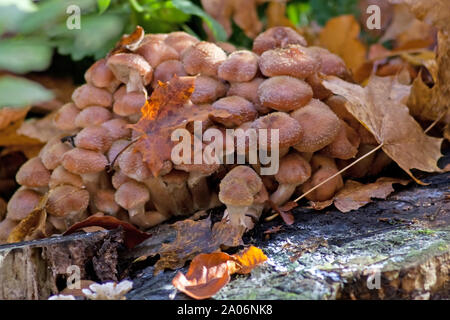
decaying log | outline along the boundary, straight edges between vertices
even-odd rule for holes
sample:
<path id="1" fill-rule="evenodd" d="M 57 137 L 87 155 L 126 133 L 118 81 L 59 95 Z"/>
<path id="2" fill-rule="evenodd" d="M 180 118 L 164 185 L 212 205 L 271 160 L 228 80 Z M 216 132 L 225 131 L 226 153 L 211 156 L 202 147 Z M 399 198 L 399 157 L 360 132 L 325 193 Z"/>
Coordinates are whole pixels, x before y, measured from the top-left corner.
<path id="1" fill-rule="evenodd" d="M 84 233 L 67 236 L 61 236 L 28 242 L 16 243 L 0 246 L 0 299 L 47 299 L 50 295 L 55 294 L 66 287 L 67 280 L 78 267 L 80 272 L 80 280 L 87 279 L 100 281 L 117 280 L 117 251 L 123 240 L 123 233 L 120 228 L 113 231 L 104 231 L 92 233 Z"/>

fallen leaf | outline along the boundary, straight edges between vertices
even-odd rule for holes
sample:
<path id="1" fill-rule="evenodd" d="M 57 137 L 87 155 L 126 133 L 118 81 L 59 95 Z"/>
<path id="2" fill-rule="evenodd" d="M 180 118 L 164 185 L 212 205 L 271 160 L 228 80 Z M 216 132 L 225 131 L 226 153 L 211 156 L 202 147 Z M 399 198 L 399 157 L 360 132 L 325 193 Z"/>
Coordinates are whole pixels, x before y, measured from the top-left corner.
<path id="1" fill-rule="evenodd" d="M 46 193 L 41 199 L 36 207 L 28 214 L 26 218 L 21 221 L 11 232 L 8 237 L 7 242 L 12 243 L 19 242 L 27 240 L 33 240 L 39 238 L 43 236 L 47 236 L 45 232 L 46 221 L 47 217 L 47 213 L 45 208 L 48 198 L 49 193 Z"/>
<path id="2" fill-rule="evenodd" d="M 351 180 L 347 180 L 344 186 L 334 197 L 331 201 L 327 201 L 323 203 L 318 203 L 315 208 L 321 208 L 321 209 L 334 203 L 337 209 L 345 213 L 361 208 L 372 201 L 372 199 L 384 199 L 394 191 L 393 184 L 399 184 L 406 185 L 410 182 L 407 180 L 391 178 L 383 178 L 378 179 L 375 183 L 364 184 Z"/>
<path id="3" fill-rule="evenodd" d="M 20 127 L 17 131 L 17 135 L 18 134 L 34 139 L 38 140 L 42 143 L 45 143 L 56 136 L 60 135 L 65 132 L 57 128 L 53 124 L 53 119 L 56 115 L 56 111 L 53 112 L 40 119 L 32 119 L 24 121 Z"/>
<path id="4" fill-rule="evenodd" d="M 211 223 L 210 216 L 206 219 L 195 221 L 188 219 L 177 222 L 171 226 L 177 231 L 175 240 L 170 243 L 163 243 L 162 246 L 155 251 L 146 253 L 147 256 L 159 254 L 160 258 L 155 265 L 155 275 L 167 268 L 174 270 L 183 267 L 186 262 L 192 259 L 199 254 L 204 253 L 211 253 L 219 250 L 223 247 L 235 247 L 243 244 L 241 238 L 244 232 L 244 228 L 237 228 L 223 221 L 217 222 L 211 227 Z"/>
<path id="5" fill-rule="evenodd" d="M 138 123 L 129 127 L 143 134 L 136 143 L 135 149 L 141 152 L 144 161 L 152 172 L 154 176 L 158 176 L 166 161 L 171 160 L 171 152 L 175 144 L 171 139 L 171 135 L 173 131 L 179 128 L 183 128 L 189 123 L 197 120 L 202 121 L 207 120 L 210 115 L 221 116 L 227 116 L 228 112 L 221 110 L 213 109 L 211 105 L 198 107 L 190 102 L 190 97 L 194 90 L 195 77 L 178 77 L 176 76 L 167 83 L 160 83 L 142 109 L 142 116 Z M 151 150 L 159 150 L 155 153 Z"/>
<path id="6" fill-rule="evenodd" d="M 403 102 L 408 96 L 409 86 L 400 85 L 394 77 L 382 77 L 372 76 L 365 88 L 347 82 L 336 77 L 328 77 L 321 83 L 335 94 L 340 95 L 347 99 L 346 108 L 357 119 L 372 133 L 378 142 L 383 145 L 383 151 L 418 183 L 424 184 L 414 176 L 410 170 L 414 168 L 427 172 L 440 172 L 437 162 L 442 155 L 440 149 L 443 140 L 427 136 L 413 117 L 409 114 L 409 110 Z"/>
<path id="7" fill-rule="evenodd" d="M 19 134 L 17 131 L 21 126 L 23 122 L 23 119 L 15 122 L 10 125 L 4 129 L 0 131 L 0 146 L 13 146 L 20 145 L 24 146 L 37 145 L 42 145 L 41 141 L 37 139 L 28 137 L 24 135 Z"/>
<path id="8" fill-rule="evenodd" d="M 320 34 L 320 44 L 332 52 L 340 56 L 351 70 L 355 73 L 363 66 L 367 59 L 367 49 L 363 43 L 359 40 L 360 28 L 359 24 L 353 15 L 343 15 L 329 20 Z"/>
<path id="9" fill-rule="evenodd" d="M 88 227 L 100 227 L 109 230 L 113 230 L 119 227 L 123 228 L 125 235 L 125 244 L 128 249 L 131 249 L 150 237 L 150 235 L 146 233 L 141 231 L 132 225 L 116 218 L 111 216 L 92 216 L 84 220 L 71 226 L 63 235 L 67 235 L 72 234 Z"/>
<path id="10" fill-rule="evenodd" d="M 273 1 L 271 2 L 270 2 L 266 10 L 267 24 L 267 29 L 274 27 L 280 26 L 284 26 L 294 28 L 292 29 L 296 30 L 296 26 L 286 17 L 286 2 L 280 1 Z"/>
<path id="11" fill-rule="evenodd" d="M 0 109 L 0 130 L 4 130 L 6 128 L 11 124 L 19 120 L 23 120 L 27 114 L 30 109 L 30 107 L 17 108 L 11 108 L 5 107 Z"/>
<path id="12" fill-rule="evenodd" d="M 281 225 L 277 225 L 279 226 L 274 226 L 264 231 L 263 233 L 268 235 L 269 234 L 273 234 L 277 233 L 281 231 L 282 227 Z"/>
<path id="13" fill-rule="evenodd" d="M 171 283 L 178 289 L 194 299 L 205 299 L 213 296 L 230 281 L 230 276 L 235 273 L 244 274 L 248 274 L 254 268 L 267 260 L 267 258 L 261 250 L 253 246 L 251 246 L 239 254 L 231 255 L 222 252 L 218 252 L 207 254 L 201 254 L 196 256 L 191 263 L 188 271 L 185 275 L 179 271 Z"/>
<path id="14" fill-rule="evenodd" d="M 142 41 L 143 41 L 145 33 L 143 28 L 141 26 L 137 25 L 133 33 L 124 35 L 122 37 L 115 47 L 109 54 L 109 56 L 119 53 L 125 52 L 134 51 L 138 48 Z"/>

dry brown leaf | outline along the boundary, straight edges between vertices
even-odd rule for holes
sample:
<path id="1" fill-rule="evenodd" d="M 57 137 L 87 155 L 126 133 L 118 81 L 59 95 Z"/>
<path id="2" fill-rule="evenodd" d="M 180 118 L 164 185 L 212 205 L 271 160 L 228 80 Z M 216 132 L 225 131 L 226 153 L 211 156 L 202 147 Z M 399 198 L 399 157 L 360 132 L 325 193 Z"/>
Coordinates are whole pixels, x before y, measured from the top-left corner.
<path id="1" fill-rule="evenodd" d="M 242 252 L 231 256 L 225 253 L 219 252 L 214 253 L 197 255 L 193 260 L 186 275 L 180 272 L 175 277 L 172 282 L 175 287 L 189 296 L 195 299 L 205 299 L 213 296 L 230 281 L 230 276 L 235 273 L 244 274 L 248 274 L 257 266 L 268 259 L 261 250 L 253 246 L 251 246 Z"/>
<path id="2" fill-rule="evenodd" d="M 10 125 L 4 129 L 0 131 L 0 146 L 12 146 L 21 145 L 23 146 L 42 145 L 41 141 L 37 139 L 31 138 L 27 136 L 16 133 L 23 123 L 23 119 L 15 122 Z"/>
<path id="3" fill-rule="evenodd" d="M 0 130 L 4 130 L 6 128 L 11 124 L 19 120 L 23 120 L 26 116 L 28 112 L 30 109 L 30 107 L 18 108 L 13 108 L 5 107 L 0 109 Z"/>
<path id="4" fill-rule="evenodd" d="M 90 216 L 90 217 L 82 221 L 71 226 L 64 234 L 65 235 L 72 234 L 80 230 L 85 230 L 89 227 L 100 227 L 108 230 L 112 230 L 117 228 L 122 227 L 124 231 L 124 242 L 128 249 L 134 248 L 134 247 L 150 237 L 151 235 L 141 231 L 134 226 L 126 222 L 120 220 L 112 216 Z"/>
<path id="5" fill-rule="evenodd" d="M 269 3 L 269 4 L 266 11 L 267 21 L 267 29 L 278 26 L 282 26 L 289 27 L 293 28 L 295 31 L 296 27 L 286 16 L 286 2 L 280 1 L 273 1 Z"/>
<path id="6" fill-rule="evenodd" d="M 219 250 L 223 247 L 235 247 L 243 244 L 241 238 L 244 232 L 244 228 L 237 228 L 232 226 L 224 221 L 217 222 L 211 229 L 211 223 L 210 216 L 206 219 L 195 221 L 188 219 L 177 222 L 171 226 L 177 231 L 176 239 L 172 242 L 167 244 L 165 242 L 157 252 L 152 252 L 148 255 L 160 254 L 160 258 L 155 265 L 155 274 L 167 268 L 175 270 L 182 267 L 187 261 L 191 260 L 200 253 L 211 253 Z"/>
<path id="7" fill-rule="evenodd" d="M 158 87 L 154 90 L 149 100 L 142 109 L 142 116 L 138 123 L 130 126 L 135 130 L 142 133 L 141 137 L 136 143 L 136 150 L 141 152 L 144 161 L 152 172 L 154 176 L 158 176 L 166 161 L 171 160 L 171 153 L 175 143 L 171 139 L 171 135 L 174 130 L 179 128 L 183 128 L 189 123 L 197 120 L 202 121 L 207 120 L 211 114 L 218 116 L 227 116 L 229 113 L 223 110 L 213 109 L 211 105 L 199 107 L 190 103 L 190 97 L 194 90 L 195 77 L 178 77 L 176 76 L 167 83 L 160 83 Z M 153 151 L 158 149 L 158 153 Z"/>
<path id="8" fill-rule="evenodd" d="M 320 35 L 320 44 L 332 52 L 338 55 L 342 58 L 353 73 L 357 73 L 358 69 L 363 66 L 367 59 L 367 49 L 363 43 L 358 39 L 360 32 L 360 26 L 359 24 L 353 15 L 344 15 L 329 20 Z"/>
<path id="9" fill-rule="evenodd" d="M 367 86 L 363 88 L 335 77 L 328 77 L 323 81 L 323 85 L 334 93 L 347 99 L 346 108 L 357 119 L 372 133 L 378 142 L 383 145 L 384 152 L 392 159 L 418 183 L 423 184 L 420 180 L 414 177 L 410 170 L 414 168 L 427 172 L 440 172 L 437 162 L 442 155 L 440 149 L 443 140 L 427 136 L 413 117 L 409 114 L 409 110 L 403 102 L 408 96 L 409 86 L 400 85 L 394 77 L 382 77 L 372 76 Z"/>
<path id="10" fill-rule="evenodd" d="M 20 222 L 11 232 L 8 237 L 7 242 L 9 243 L 22 242 L 20 241 L 33 240 L 42 237 L 46 237 L 45 228 L 46 224 L 47 214 L 45 207 L 48 199 L 49 193 L 46 193 L 41 199 L 37 206 L 29 213 L 27 217 Z"/>
<path id="11" fill-rule="evenodd" d="M 449 22 L 450 18 L 450 13 L 448 0 L 391 0 L 392 3 L 402 3 L 408 6 L 418 19 L 431 24 L 435 26 L 436 28 L 449 31 L 450 30 L 450 26 Z"/>
<path id="12" fill-rule="evenodd" d="M 337 209 L 345 213 L 358 209 L 366 205 L 372 201 L 372 199 L 384 199 L 394 191 L 393 184 L 398 184 L 407 185 L 410 181 L 401 179 L 389 178 L 381 177 L 376 182 L 368 184 L 364 184 L 351 180 L 347 180 L 343 189 L 342 189 L 336 194 L 334 198 L 328 201 L 313 203 L 312 206 L 314 209 L 321 210 L 329 206 L 334 203 Z"/>

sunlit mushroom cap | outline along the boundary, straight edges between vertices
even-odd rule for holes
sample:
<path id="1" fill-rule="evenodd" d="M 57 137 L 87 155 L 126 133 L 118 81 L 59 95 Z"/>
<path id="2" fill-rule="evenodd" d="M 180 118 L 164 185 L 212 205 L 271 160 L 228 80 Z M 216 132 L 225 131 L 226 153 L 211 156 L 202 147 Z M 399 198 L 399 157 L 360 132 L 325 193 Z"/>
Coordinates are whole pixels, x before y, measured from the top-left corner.
<path id="1" fill-rule="evenodd" d="M 62 185 L 57 187 L 50 192 L 46 206 L 46 209 L 48 213 L 55 216 L 62 217 L 74 214 L 80 213 L 87 209 L 89 202 L 89 193 L 87 190 L 68 185 Z"/>
<path id="2" fill-rule="evenodd" d="M 80 113 L 80 109 L 76 107 L 77 106 L 73 103 L 71 102 L 64 105 L 58 110 L 53 118 L 53 123 L 55 126 L 57 128 L 64 131 L 71 131 L 77 129 L 77 127 L 75 123 L 75 119 L 78 114 Z"/>
<path id="3" fill-rule="evenodd" d="M 89 84 L 85 84 L 75 89 L 72 95 L 72 99 L 75 104 L 78 108 L 83 109 L 89 106 L 93 106 L 110 107 L 112 104 L 112 96 L 110 92 L 105 89 L 98 88 Z"/>
<path id="4" fill-rule="evenodd" d="M 64 154 L 62 164 L 65 169 L 73 173 L 80 174 L 97 173 L 103 171 L 108 163 L 106 157 L 102 153 L 94 151 L 79 148 L 75 148 Z"/>
<path id="5" fill-rule="evenodd" d="M 115 77 L 123 83 L 127 84 L 127 92 L 138 91 L 151 82 L 153 74 L 153 69 L 149 63 L 141 56 L 137 54 L 127 53 L 119 53 L 112 56 L 108 58 L 107 64 L 110 69 L 114 73 Z"/>
<path id="6" fill-rule="evenodd" d="M 16 181 L 21 185 L 29 187 L 45 187 L 48 185 L 50 178 L 50 172 L 43 164 L 40 158 L 36 157 L 30 159 L 24 164 L 22 166 L 19 170 L 16 175 Z"/>
<path id="7" fill-rule="evenodd" d="M 254 170 L 246 166 L 237 166 L 230 171 L 222 180 L 220 184 L 219 200 L 226 205 L 239 206 L 249 206 L 253 204 L 255 196 L 263 187 L 263 184 L 261 179 Z"/>
<path id="8" fill-rule="evenodd" d="M 297 185 L 301 184 L 305 182 L 310 178 L 311 174 L 311 166 L 300 154 L 296 153 L 291 153 L 283 157 L 280 161 L 280 165 L 279 170 L 275 177 L 278 182 L 284 184 L 293 184 Z"/>
<path id="9" fill-rule="evenodd" d="M 307 44 L 306 40 L 294 30 L 288 27 L 283 27 L 274 27 L 267 30 L 256 37 L 253 43 L 253 50 L 256 54 L 260 55 L 265 51 L 277 48 L 283 48 L 291 44 L 296 44 L 306 46 Z"/>
<path id="10" fill-rule="evenodd" d="M 226 53 L 219 47 L 213 43 L 201 41 L 185 50 L 182 56 L 182 61 L 185 69 L 188 74 L 193 75 L 202 74 L 208 76 L 217 77 L 218 69 L 221 63 L 225 61 L 227 57 Z"/>
<path id="11" fill-rule="evenodd" d="M 239 50 L 241 51 L 236 51 L 229 55 L 227 59 L 219 66 L 218 73 L 219 78 L 231 82 L 244 82 L 251 81 L 256 75 L 258 71 L 258 56 L 252 52 L 244 50 Z"/>
<path id="12" fill-rule="evenodd" d="M 111 70 L 107 67 L 105 59 L 100 59 L 93 64 L 86 72 L 84 76 L 87 83 L 89 83 L 97 87 L 102 88 L 106 88 L 110 86 L 112 82 L 116 80 Z"/>

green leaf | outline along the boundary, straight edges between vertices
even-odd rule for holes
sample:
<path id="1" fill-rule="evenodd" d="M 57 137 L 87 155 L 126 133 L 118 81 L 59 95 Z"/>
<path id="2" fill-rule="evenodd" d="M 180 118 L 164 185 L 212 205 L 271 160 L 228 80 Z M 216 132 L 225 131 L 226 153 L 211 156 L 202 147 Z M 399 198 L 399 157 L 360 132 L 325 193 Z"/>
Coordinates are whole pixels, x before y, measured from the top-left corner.
<path id="1" fill-rule="evenodd" d="M 38 102 L 42 102 L 50 100 L 54 98 L 54 96 L 52 92 L 46 89 L 41 85 L 35 82 L 22 78 L 9 76 L 0 77 L 0 108 L 5 107 L 21 107 L 30 105 Z"/>
<path id="2" fill-rule="evenodd" d="M 37 9 L 31 0 L 0 0 L 0 34 L 7 32 L 17 32 L 18 29 L 25 16 L 30 13 Z"/>
<path id="3" fill-rule="evenodd" d="M 102 14 L 107 10 L 111 3 L 111 0 L 97 0 L 97 2 L 99 10 L 99 14 Z"/>
<path id="4" fill-rule="evenodd" d="M 223 27 L 214 19 L 199 7 L 187 0 L 172 0 L 173 5 L 180 10 L 187 14 L 194 15 L 200 17 L 208 26 L 212 31 L 217 41 L 227 41 L 227 35 Z"/>
<path id="5" fill-rule="evenodd" d="M 50 45 L 41 39 L 19 39 L 14 38 L 10 39 L 5 39 L 0 41 L 0 69 L 7 70 L 19 74 L 26 73 L 32 71 L 42 71 L 48 68 L 51 62 L 52 54 L 53 51 Z"/>

